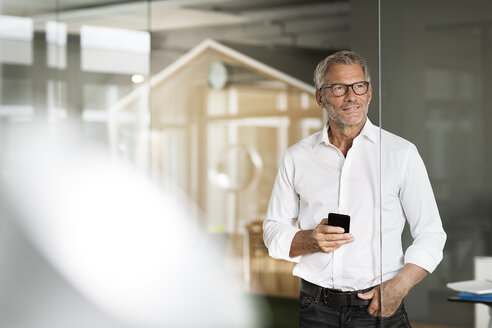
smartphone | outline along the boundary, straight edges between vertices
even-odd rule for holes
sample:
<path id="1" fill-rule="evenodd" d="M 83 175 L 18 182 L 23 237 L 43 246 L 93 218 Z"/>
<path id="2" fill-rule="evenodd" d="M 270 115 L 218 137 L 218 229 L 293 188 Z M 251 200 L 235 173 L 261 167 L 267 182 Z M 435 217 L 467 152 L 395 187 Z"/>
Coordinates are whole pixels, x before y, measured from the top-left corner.
<path id="1" fill-rule="evenodd" d="M 351 216 L 342 214 L 334 213 L 329 213 L 328 216 L 328 225 L 332 226 L 336 226 L 344 228 L 346 234 L 349 232 L 350 222 L 350 217 Z"/>

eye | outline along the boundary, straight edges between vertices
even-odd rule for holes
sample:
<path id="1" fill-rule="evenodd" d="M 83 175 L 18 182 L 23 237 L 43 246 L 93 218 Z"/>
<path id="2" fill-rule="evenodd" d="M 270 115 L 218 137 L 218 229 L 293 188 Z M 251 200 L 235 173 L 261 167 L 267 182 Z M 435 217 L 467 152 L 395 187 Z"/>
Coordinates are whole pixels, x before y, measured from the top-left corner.
<path id="1" fill-rule="evenodd" d="M 364 82 L 363 84 L 362 82 L 361 83 L 357 83 L 354 85 L 354 89 L 355 88 L 359 90 L 361 90 L 365 89 L 366 86 Z"/>
<path id="2" fill-rule="evenodd" d="M 340 84 L 337 84 L 333 86 L 333 91 L 335 92 L 344 90 L 344 86 Z"/>

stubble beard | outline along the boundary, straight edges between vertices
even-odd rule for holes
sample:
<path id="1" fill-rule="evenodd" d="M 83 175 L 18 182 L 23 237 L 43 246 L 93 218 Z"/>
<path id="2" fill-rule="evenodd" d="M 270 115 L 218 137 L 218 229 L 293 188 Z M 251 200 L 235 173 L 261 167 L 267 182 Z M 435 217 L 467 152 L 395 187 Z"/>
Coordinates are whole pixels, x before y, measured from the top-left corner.
<path id="1" fill-rule="evenodd" d="M 340 125 L 347 126 L 354 126 L 358 125 L 363 121 L 367 114 L 367 110 L 365 110 L 358 120 L 354 121 L 348 121 L 343 118 L 339 113 L 337 113 L 333 107 L 328 105 L 325 105 L 325 110 L 326 110 L 328 114 L 328 118 L 329 122 L 334 122 Z M 362 104 L 359 103 L 355 104 L 359 106 L 362 108 Z"/>

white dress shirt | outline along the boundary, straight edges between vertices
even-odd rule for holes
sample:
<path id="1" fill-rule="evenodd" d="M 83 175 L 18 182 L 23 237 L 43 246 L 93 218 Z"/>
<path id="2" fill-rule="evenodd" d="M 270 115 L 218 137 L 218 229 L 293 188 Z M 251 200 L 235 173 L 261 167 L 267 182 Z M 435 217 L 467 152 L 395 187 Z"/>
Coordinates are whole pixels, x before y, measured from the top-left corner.
<path id="1" fill-rule="evenodd" d="M 364 289 L 381 283 L 394 277 L 406 263 L 412 263 L 432 273 L 442 258 L 442 252 L 446 238 L 425 166 L 414 144 L 373 125 L 368 118 L 361 132 L 355 139 L 345 158 L 341 151 L 330 143 L 327 132 L 329 127 L 300 141 L 287 150 L 278 171 L 264 225 L 264 240 L 271 257 L 297 262 L 293 274 L 320 286 L 348 291 Z M 313 229 L 331 212 L 351 215 L 350 230 L 355 240 L 330 253 L 317 252 L 293 258 L 289 257 L 292 240 L 299 230 Z M 406 219 L 408 221 L 413 239 L 412 245 L 403 253 L 401 238 Z"/>

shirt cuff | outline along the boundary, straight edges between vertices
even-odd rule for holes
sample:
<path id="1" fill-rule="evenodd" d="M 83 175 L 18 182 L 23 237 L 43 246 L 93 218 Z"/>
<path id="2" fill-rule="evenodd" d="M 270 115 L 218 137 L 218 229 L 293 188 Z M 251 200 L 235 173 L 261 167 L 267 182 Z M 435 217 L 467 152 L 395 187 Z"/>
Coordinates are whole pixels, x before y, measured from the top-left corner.
<path id="1" fill-rule="evenodd" d="M 267 247 L 270 256 L 276 259 L 280 259 L 298 263 L 300 259 L 300 256 L 296 257 L 289 257 L 292 242 L 296 234 L 300 229 L 289 225 L 273 221 L 266 221 L 264 225 L 264 240 Z"/>
<path id="2" fill-rule="evenodd" d="M 436 250 L 433 254 L 427 249 L 420 249 L 412 244 L 407 250 L 405 254 L 404 260 L 405 264 L 410 263 L 414 264 L 422 268 L 431 273 L 435 270 L 437 266 L 441 261 L 443 257 L 443 254 L 441 250 Z"/>

